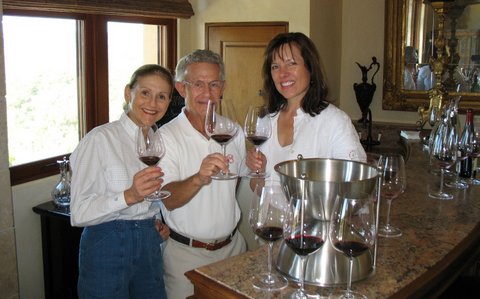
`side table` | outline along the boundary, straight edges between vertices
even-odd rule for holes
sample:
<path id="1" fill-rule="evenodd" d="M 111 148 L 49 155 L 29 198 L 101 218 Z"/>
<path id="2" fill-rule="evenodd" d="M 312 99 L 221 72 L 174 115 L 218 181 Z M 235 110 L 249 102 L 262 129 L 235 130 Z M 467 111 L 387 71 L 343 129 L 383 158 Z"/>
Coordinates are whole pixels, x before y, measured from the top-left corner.
<path id="1" fill-rule="evenodd" d="M 40 215 L 41 219 L 42 246 L 43 258 L 45 299 L 77 299 L 78 261 L 79 242 L 83 228 L 70 226 L 70 215 L 68 209 L 60 209 L 55 206 L 53 201 L 49 201 L 32 208 L 34 212 Z"/>

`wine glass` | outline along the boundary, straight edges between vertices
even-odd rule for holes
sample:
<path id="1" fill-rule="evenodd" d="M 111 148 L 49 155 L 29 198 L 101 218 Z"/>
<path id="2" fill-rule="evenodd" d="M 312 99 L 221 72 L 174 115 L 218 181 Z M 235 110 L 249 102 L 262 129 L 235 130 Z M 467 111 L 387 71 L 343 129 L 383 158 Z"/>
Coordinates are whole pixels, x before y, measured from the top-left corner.
<path id="1" fill-rule="evenodd" d="M 255 150 L 257 154 L 260 152 L 259 146 L 270 138 L 272 129 L 270 119 L 267 108 L 263 106 L 256 107 L 250 106 L 247 113 L 245 120 L 244 128 L 244 132 L 247 139 L 249 141 L 255 146 Z M 253 178 L 263 178 L 268 177 L 268 174 L 257 169 L 257 170 L 250 172 L 246 177 Z"/>
<path id="2" fill-rule="evenodd" d="M 438 191 L 429 191 L 429 197 L 437 199 L 446 200 L 453 199 L 453 195 L 443 191 L 444 183 L 444 176 L 445 170 L 451 167 L 455 163 L 457 156 L 457 140 L 455 127 L 452 124 L 447 116 L 441 117 L 441 119 L 430 146 L 430 163 L 432 167 L 440 169 L 440 185 Z"/>
<path id="3" fill-rule="evenodd" d="M 165 154 L 165 146 L 160 131 L 155 123 L 151 126 L 139 126 L 137 131 L 136 142 L 136 151 L 139 158 L 142 162 L 148 166 L 152 166 L 156 165 Z M 145 201 L 155 202 L 159 201 L 168 197 L 171 195 L 169 191 L 162 190 L 158 190 L 151 194 L 145 197 Z"/>
<path id="4" fill-rule="evenodd" d="M 205 128 L 207 135 L 221 145 L 223 155 L 226 157 L 226 146 L 233 138 L 237 134 L 238 126 L 236 122 L 229 118 L 222 115 L 221 114 L 219 105 L 217 101 L 209 100 L 208 103 L 207 112 L 205 120 Z M 230 172 L 226 173 L 221 171 L 216 175 L 212 176 L 212 179 L 221 180 L 225 180 L 236 179 L 238 175 Z"/>
<path id="5" fill-rule="evenodd" d="M 459 131 L 456 131 L 457 134 L 455 135 L 457 144 L 457 154 L 454 171 L 453 169 L 452 173 L 454 177 L 452 181 L 446 183 L 445 185 L 452 188 L 461 189 L 468 189 L 468 184 L 460 178 L 460 170 L 462 161 L 466 160 L 470 155 L 470 146 L 465 138 L 460 138 Z M 461 96 L 457 96 L 456 98 L 451 101 L 447 110 L 450 112 L 450 120 L 455 128 L 458 128 L 458 105 L 461 99 Z M 458 87 L 460 84 L 457 87 L 457 92 L 459 92 Z"/>
<path id="6" fill-rule="evenodd" d="M 480 157 L 480 131 L 476 129 L 475 130 L 471 142 L 470 147 L 471 145 L 471 150 L 470 154 L 472 158 L 472 173 L 471 177 L 467 180 L 467 183 L 473 185 L 480 185 L 480 179 L 479 179 L 474 176 L 479 174 L 480 166 L 480 162 L 479 164 L 478 160 Z M 480 123 L 475 127 L 476 128 L 480 128 Z"/>
<path id="7" fill-rule="evenodd" d="M 327 236 L 324 230 L 324 222 L 326 218 L 324 213 L 324 208 L 321 202 L 315 202 L 315 207 L 312 202 L 313 197 L 309 196 L 308 192 L 304 187 L 302 194 L 295 194 L 291 197 L 283 234 L 284 241 L 287 246 L 300 257 L 301 264 L 300 275 L 300 288 L 295 290 L 291 293 L 287 294 L 288 298 L 308 298 L 308 296 L 318 296 L 318 294 L 311 294 L 307 292 L 304 287 L 305 266 L 308 256 L 319 250 L 325 242 Z"/>
<path id="8" fill-rule="evenodd" d="M 469 187 L 467 183 L 467 182 L 460 178 L 460 163 L 465 160 L 470 156 L 470 154 L 464 150 L 460 149 L 460 144 L 457 153 L 456 162 L 454 163 L 455 167 L 454 174 L 454 178 L 452 181 L 448 182 L 445 183 L 446 186 L 451 188 L 462 189 L 466 189 Z"/>
<path id="9" fill-rule="evenodd" d="M 457 154 L 455 164 L 454 162 L 455 168 L 455 172 L 454 179 L 451 181 L 444 184 L 448 187 L 459 189 L 466 189 L 469 187 L 466 181 L 462 180 L 460 177 L 461 167 L 461 163 L 465 163 L 468 158 L 471 157 L 472 151 L 472 146 L 469 140 L 463 140 L 458 137 L 457 150 Z"/>
<path id="10" fill-rule="evenodd" d="M 288 202 L 281 185 L 279 181 L 273 180 L 266 180 L 264 186 L 257 185 L 255 191 L 256 197 L 252 200 L 249 215 L 249 222 L 252 229 L 255 234 L 262 239 L 268 242 L 268 273 L 257 274 L 253 278 L 253 284 L 255 288 L 262 290 L 279 290 L 284 288 L 288 285 L 288 281 L 284 277 L 272 273 L 272 250 L 274 241 L 281 239 L 283 235 L 283 227 L 286 220 L 286 214 L 288 210 Z"/>
<path id="11" fill-rule="evenodd" d="M 396 154 L 392 154 L 390 155 L 385 155 L 382 169 L 381 196 L 387 199 L 387 213 L 386 224 L 380 228 L 379 227 L 378 235 L 384 237 L 398 237 L 402 235 L 401 230 L 395 227 L 390 224 L 390 216 L 391 204 L 393 200 L 403 193 L 406 187 L 406 180 L 405 163 L 402 155 Z"/>
<path id="12" fill-rule="evenodd" d="M 346 255 L 349 259 L 349 267 L 347 284 L 347 288 L 339 298 L 346 298 L 350 299 L 361 298 L 367 298 L 367 297 L 351 290 L 353 267 L 353 258 L 358 256 L 371 249 L 375 243 L 376 233 L 375 233 L 373 205 L 367 193 L 363 198 L 351 198 L 337 197 L 334 203 L 330 220 L 329 233 L 330 241 L 334 249 Z"/>

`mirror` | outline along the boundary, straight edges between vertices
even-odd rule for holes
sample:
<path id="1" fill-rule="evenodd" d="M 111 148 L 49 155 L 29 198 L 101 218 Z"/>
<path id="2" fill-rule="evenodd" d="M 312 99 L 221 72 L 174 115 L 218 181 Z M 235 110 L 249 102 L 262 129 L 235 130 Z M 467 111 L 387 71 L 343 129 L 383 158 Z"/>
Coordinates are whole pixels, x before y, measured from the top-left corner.
<path id="1" fill-rule="evenodd" d="M 428 89 L 435 79 L 425 80 L 423 85 L 417 84 L 419 77 L 423 77 L 422 72 L 429 69 L 429 61 L 432 51 L 436 52 L 431 44 L 438 36 L 439 14 L 435 13 L 428 1 L 416 0 L 386 0 L 385 25 L 384 90 L 383 109 L 388 110 L 411 111 L 418 111 L 419 106 L 428 108 L 429 102 Z M 461 94 L 460 110 L 467 108 L 480 109 L 480 92 L 475 87 L 472 93 L 472 84 L 479 79 L 480 71 L 478 58 L 480 53 L 480 5 L 476 5 L 480 1 L 470 0 L 457 0 L 453 1 L 444 1 L 455 5 L 456 9 L 450 9 L 446 15 L 443 31 L 447 42 L 445 53 L 450 57 L 450 63 L 445 65 L 442 80 L 448 98 Z M 408 61 L 410 56 L 414 57 L 408 66 Z"/>

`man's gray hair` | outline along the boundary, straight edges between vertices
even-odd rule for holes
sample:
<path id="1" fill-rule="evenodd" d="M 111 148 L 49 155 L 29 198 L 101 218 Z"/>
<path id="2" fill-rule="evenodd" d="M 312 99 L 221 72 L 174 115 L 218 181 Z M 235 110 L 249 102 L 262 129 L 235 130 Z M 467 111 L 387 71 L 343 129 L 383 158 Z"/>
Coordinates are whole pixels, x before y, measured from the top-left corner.
<path id="1" fill-rule="evenodd" d="M 175 76 L 175 81 L 180 82 L 184 81 L 186 73 L 187 68 L 190 64 L 197 63 L 202 63 L 200 62 L 215 64 L 219 66 L 220 72 L 220 80 L 225 80 L 225 69 L 223 61 L 220 55 L 209 50 L 201 50 L 199 49 L 181 58 L 178 62 L 176 67 Z"/>

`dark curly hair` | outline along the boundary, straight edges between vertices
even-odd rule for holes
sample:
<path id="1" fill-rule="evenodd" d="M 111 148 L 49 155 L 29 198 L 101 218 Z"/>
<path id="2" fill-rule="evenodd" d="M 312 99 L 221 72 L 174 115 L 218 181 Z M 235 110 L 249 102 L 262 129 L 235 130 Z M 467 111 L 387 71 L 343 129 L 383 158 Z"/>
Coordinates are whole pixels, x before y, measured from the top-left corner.
<path id="1" fill-rule="evenodd" d="M 304 111 L 312 116 L 314 116 L 318 114 L 330 104 L 326 101 L 327 89 L 323 74 L 321 70 L 319 54 L 312 40 L 302 33 L 298 32 L 291 32 L 289 33 L 283 33 L 279 34 L 272 39 L 267 46 L 264 56 L 264 63 L 262 69 L 264 96 L 270 113 L 278 112 L 287 106 L 287 99 L 282 96 L 276 88 L 271 73 L 271 65 L 275 55 L 282 58 L 283 49 L 287 46 L 291 48 L 293 44 L 298 45 L 306 67 L 310 73 L 311 77 L 310 86 L 302 102 L 301 106 Z"/>

